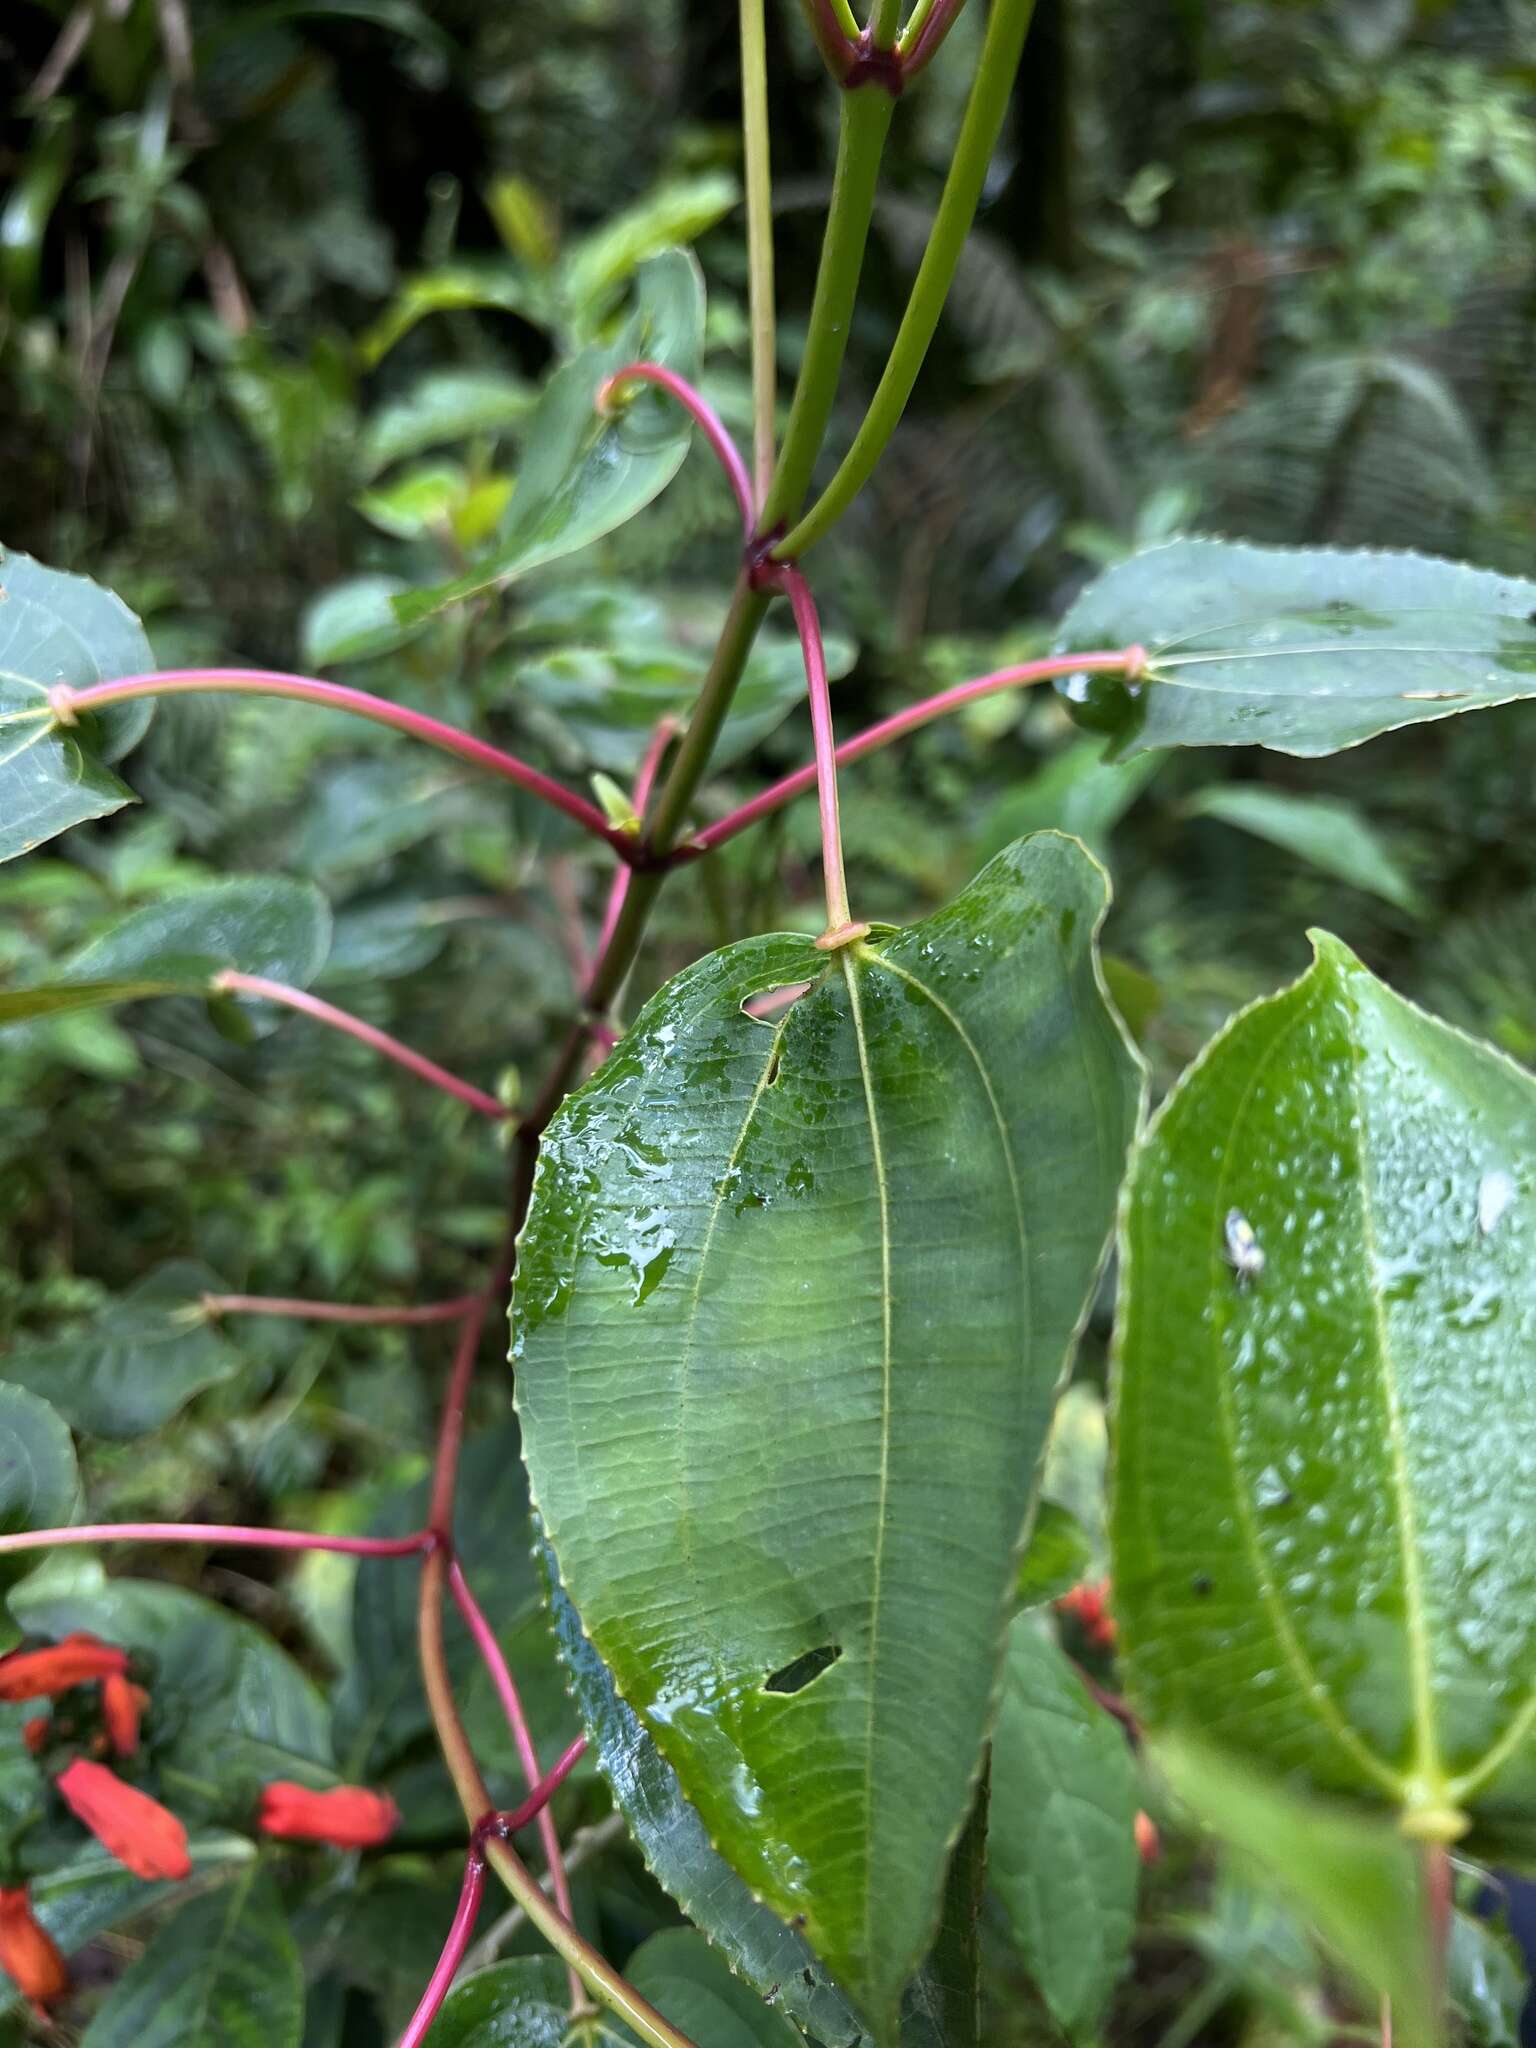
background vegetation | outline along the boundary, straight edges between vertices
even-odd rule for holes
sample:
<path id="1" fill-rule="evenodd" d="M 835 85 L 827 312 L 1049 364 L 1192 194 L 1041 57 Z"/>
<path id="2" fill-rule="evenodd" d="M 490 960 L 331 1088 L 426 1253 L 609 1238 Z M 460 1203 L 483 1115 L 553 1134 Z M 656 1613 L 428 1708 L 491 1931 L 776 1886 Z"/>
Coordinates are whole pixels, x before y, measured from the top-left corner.
<path id="1" fill-rule="evenodd" d="M 564 772 L 631 772 L 652 713 L 613 714 L 694 674 L 738 544 L 729 494 L 703 461 L 610 543 L 404 637 L 379 625 L 383 590 L 449 576 L 505 507 L 533 388 L 598 286 L 667 240 L 694 239 L 712 282 L 706 392 L 750 438 L 732 10 L 671 0 L 361 0 L 309 8 L 262 0 L 126 0 L 79 10 L 15 0 L 0 21 L 8 103 L 0 135 L 0 470 L 5 542 L 106 581 L 145 617 L 158 659 L 321 669 L 488 731 Z M 847 729 L 960 676 L 1033 652 L 1091 570 L 1173 531 L 1433 549 L 1528 574 L 1536 528 L 1536 10 L 1525 0 L 1042 0 L 979 227 L 912 410 L 874 486 L 817 559 L 824 610 L 848 650 L 835 704 Z M 1535 744 L 1521 706 L 1402 733 L 1321 764 L 1205 752 L 1109 769 L 1051 698 L 1003 696 L 849 772 L 844 828 L 860 909 L 905 920 L 933 907 L 1019 831 L 1059 822 L 1109 859 L 1115 984 L 1165 1084 L 1233 1007 L 1297 972 L 1318 914 L 1394 984 L 1530 1062 L 1536 1058 Z M 170 1002 L 12 1029 L 0 1050 L 0 1341 L 69 1332 L 170 1259 L 195 1259 L 230 1290 L 402 1301 L 463 1293 L 500 1241 L 506 1163 L 464 1112 L 301 1023 L 254 1039 L 221 1035 L 201 1004 Z M 0 874 L 0 981 L 26 982 L 136 905 L 231 871 L 307 874 L 332 901 L 338 936 L 320 989 L 511 1098 L 536 1076 L 600 907 L 596 869 L 576 834 L 386 737 L 286 704 L 198 700 L 163 708 L 134 768 L 146 804 Z M 446 1360 L 433 1332 L 321 1332 L 251 1322 L 225 1334 L 194 1399 L 132 1441 L 86 1440 L 95 1515 L 368 1524 L 421 1477 Z M 1291 1926 L 1173 1849 L 1152 1877 L 1112 2039 L 1328 2039 L 1326 1988 Z M 457 1883 L 454 1806 L 412 1702 L 384 1729 L 352 1729 L 354 1767 L 398 1793 L 407 1844 L 298 1930 L 330 1997 L 313 2042 L 382 2040 L 425 1980 Z M 257 1618 L 323 1684 L 388 1664 L 394 1615 L 335 1559 L 292 1569 L 214 1550 L 123 1559 Z M 882 361 L 933 206 L 980 20 L 966 20 L 900 118 L 845 400 L 851 429 Z M 741 929 L 818 928 L 814 815 L 801 807 L 670 887 L 643 985 Z M 828 189 L 831 99 L 795 9 L 769 18 L 785 370 L 793 371 Z M 578 1908 L 617 1957 L 676 1912 L 611 1830 L 578 1869 Z M 494 1488 L 485 1485 L 486 1544 L 550 1746 L 575 1730 L 538 1618 L 535 1578 L 497 1556 Z M 1058 1449 L 1056 1485 L 1095 1536 L 1101 1356 L 1090 1342 Z M 1507 2041 L 1521 1987 L 1491 1951 L 1473 2038 Z M 754 776 L 809 756 L 799 714 L 758 738 Z M 603 1827 L 607 1796 L 590 1766 L 563 1796 L 566 1830 Z M 1042 2024 L 999 1980 L 1000 2041 Z M 485 1428 L 506 1417 L 505 1380 L 483 1374 Z"/>

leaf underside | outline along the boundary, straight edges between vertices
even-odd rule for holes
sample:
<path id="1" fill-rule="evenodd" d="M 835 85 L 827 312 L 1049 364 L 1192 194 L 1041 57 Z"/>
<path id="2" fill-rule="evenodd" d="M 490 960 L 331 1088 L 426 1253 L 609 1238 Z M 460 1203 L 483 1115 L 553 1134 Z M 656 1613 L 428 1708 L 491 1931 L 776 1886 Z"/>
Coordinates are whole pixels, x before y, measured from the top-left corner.
<path id="1" fill-rule="evenodd" d="M 1315 934 L 1316 963 L 1294 986 L 1238 1015 L 1176 1088 L 1140 1150 L 1124 1207 L 1114 1530 L 1115 1594 L 1135 1699 L 1152 1726 L 1185 1726 L 1265 1766 L 1398 1805 L 1421 1833 L 1453 1833 L 1459 1809 L 1489 1840 L 1517 1839 L 1536 1793 L 1536 1204 L 1536 1082 L 1509 1061 L 1394 996 L 1333 938 Z M 1240 1276 L 1228 1253 L 1233 1212 L 1250 1227 L 1263 1269 Z"/>
<path id="2" fill-rule="evenodd" d="M 1112 750 L 1119 758 L 1174 745 L 1257 745 L 1303 757 L 1329 754 L 1406 725 L 1536 695 L 1536 582 L 1411 553 L 1265 548 L 1189 538 L 1151 549 L 1113 568 L 1089 587 L 1064 619 L 1057 642 L 1060 652 L 1141 644 L 1149 655 L 1144 680 L 1128 686 L 1118 678 L 1072 677 L 1063 689 L 1086 723 L 1113 734 Z"/>
<path id="3" fill-rule="evenodd" d="M 598 1077 L 567 1104 L 546 1135 L 514 1301 L 518 1401 L 533 1488 L 563 1578 L 591 1638 L 728 1861 L 815 1949 L 882 2039 L 892 2036 L 900 1992 L 932 1940 L 948 1851 L 963 1824 L 993 1706 L 1016 1555 L 1055 1390 L 1097 1271 L 1139 1100 L 1139 1066 L 1101 990 L 1093 941 L 1107 899 L 1103 873 L 1076 842 L 1044 833 L 1001 854 L 956 902 L 923 923 L 828 958 L 799 936 L 751 939 L 700 961 L 655 997 Z M 804 982 L 812 987 L 770 1024 L 744 1014 L 742 1005 Z"/>

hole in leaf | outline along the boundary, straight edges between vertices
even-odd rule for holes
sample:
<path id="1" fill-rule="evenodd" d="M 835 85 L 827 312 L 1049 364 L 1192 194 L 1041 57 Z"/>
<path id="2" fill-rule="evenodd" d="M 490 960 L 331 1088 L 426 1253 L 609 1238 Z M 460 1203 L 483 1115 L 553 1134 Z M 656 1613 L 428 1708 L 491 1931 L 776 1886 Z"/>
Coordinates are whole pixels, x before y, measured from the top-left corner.
<path id="1" fill-rule="evenodd" d="M 808 1651 L 769 1675 L 764 1682 L 764 1691 L 790 1695 L 800 1693 L 842 1656 L 842 1645 L 831 1644 Z"/>
<path id="2" fill-rule="evenodd" d="M 813 986 L 812 982 L 808 980 L 760 991 L 744 1000 L 740 1006 L 743 1014 L 755 1022 L 773 1024 Z"/>

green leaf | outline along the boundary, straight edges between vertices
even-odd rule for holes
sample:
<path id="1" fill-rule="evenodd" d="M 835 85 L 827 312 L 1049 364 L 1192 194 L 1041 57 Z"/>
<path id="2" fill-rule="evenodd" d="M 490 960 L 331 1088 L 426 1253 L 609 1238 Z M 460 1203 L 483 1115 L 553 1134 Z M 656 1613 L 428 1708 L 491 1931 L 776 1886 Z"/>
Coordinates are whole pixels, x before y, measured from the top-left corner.
<path id="1" fill-rule="evenodd" d="M 1424 908 L 1411 881 L 1379 833 L 1353 804 L 1250 784 L 1222 784 L 1199 791 L 1183 805 L 1187 815 L 1214 818 L 1267 841 L 1352 886 L 1378 896 L 1415 915 Z"/>
<path id="2" fill-rule="evenodd" d="M 1469 2048 L 1519 2048 L 1521 2013 L 1530 1989 L 1517 1949 L 1508 1937 L 1458 1909 L 1453 1915 L 1447 1961 L 1447 1988 L 1450 2004 L 1462 2019 Z"/>
<path id="3" fill-rule="evenodd" d="M 132 912 L 68 960 L 53 983 L 0 993 L 0 1024 L 159 995 L 206 995 L 214 975 L 230 967 L 303 988 L 318 974 L 330 946 L 331 916 L 325 897 L 311 884 L 285 878 L 238 878 L 189 890 Z"/>
<path id="4" fill-rule="evenodd" d="M 1300 756 L 1326 755 L 1402 726 L 1536 695 L 1536 583 L 1415 554 L 1260 548 L 1209 540 L 1178 540 L 1120 563 L 1088 588 L 1062 622 L 1059 652 L 1144 645 L 1149 657 L 1144 681 L 1076 675 L 1058 687 L 1081 724 L 1113 735 L 1112 751 L 1124 759 L 1160 747 L 1253 744 Z"/>
<path id="5" fill-rule="evenodd" d="M 1203 1742 L 1167 1737 L 1155 1744 L 1154 1756 L 1175 1790 L 1205 1826 L 1227 1845 L 1249 1872 L 1290 1901 L 1361 1985 L 1392 2002 L 1394 2039 L 1411 2048 L 1426 2048 L 1438 2038 L 1431 1975 L 1428 1903 L 1423 1882 L 1421 1853 L 1390 1825 L 1344 1805 L 1303 1798 Z"/>
<path id="6" fill-rule="evenodd" d="M 417 636 L 414 627 L 403 624 L 395 609 L 395 598 L 408 588 L 400 578 L 381 574 L 366 574 L 347 579 L 318 594 L 304 609 L 300 622 L 301 655 L 308 668 L 321 669 L 358 660 L 372 659 L 393 652 Z"/>
<path id="7" fill-rule="evenodd" d="M 363 364 L 371 369 L 421 321 L 434 313 L 492 309 L 521 314 L 537 320 L 547 311 L 543 290 L 505 263 L 479 264 L 461 260 L 409 279 L 377 322 L 361 338 L 357 347 Z"/>
<path id="8" fill-rule="evenodd" d="M 691 2041 L 713 2048 L 801 2048 L 802 2038 L 790 2021 L 734 1974 L 724 1957 L 695 1929 L 679 1928 L 657 1933 L 644 1942 L 624 1966 L 627 1980 Z"/>
<path id="9" fill-rule="evenodd" d="M 502 371 L 467 368 L 435 371 L 420 377 L 407 391 L 371 416 L 362 440 L 363 471 L 371 477 L 401 459 L 480 436 L 499 434 L 524 419 L 536 403 L 532 387 Z"/>
<path id="10" fill-rule="evenodd" d="M 611 603 L 608 586 L 589 587 L 585 608 L 567 592 L 552 593 L 549 602 L 531 605 L 518 624 L 522 635 L 548 630 L 550 621 L 564 619 L 575 644 L 514 666 L 511 684 L 557 720 L 562 733 L 594 766 L 615 775 L 632 776 L 661 717 L 687 720 L 697 699 L 726 607 L 720 600 L 670 592 L 664 607 L 640 598 Z M 752 750 L 805 699 L 805 673 L 797 636 L 769 629 L 758 634 L 711 759 L 712 770 L 722 769 Z M 826 644 L 828 675 L 834 681 L 851 671 L 857 652 L 848 639 L 832 634 Z"/>
<path id="11" fill-rule="evenodd" d="M 1021 1608 L 1041 1607 L 1055 1600 L 1093 1573 L 1093 1549 L 1089 1535 L 1071 1511 L 1050 1499 L 1042 1499 L 1038 1504 L 1016 1581 L 1015 1598 Z"/>
<path id="12" fill-rule="evenodd" d="M 1041 829 L 1060 829 L 1082 839 L 1100 858 L 1107 858 L 1112 831 L 1161 765 L 1156 758 L 1130 762 L 1105 762 L 1098 744 L 1083 739 L 1053 754 L 1029 779 L 1003 793 L 987 808 L 976 830 L 973 853 L 984 860 L 1016 838 Z"/>
<path id="13" fill-rule="evenodd" d="M 117 1983 L 87 2029 L 81 2048 L 299 2048 L 303 2030 L 304 1988 L 301 1961 L 275 1884 L 255 1863 L 225 1885 L 193 1899 L 179 1911 Z"/>
<path id="14" fill-rule="evenodd" d="M 113 707 L 66 730 L 55 723 L 48 709 L 48 691 L 61 682 L 80 689 L 102 680 L 149 671 L 155 662 L 139 621 L 115 595 L 87 579 L 46 568 L 25 554 L 0 548 L 0 860 L 12 859 L 79 823 L 111 814 L 135 798 L 109 767 L 143 736 L 154 707 L 147 701 Z"/>
<path id="15" fill-rule="evenodd" d="M 1001 855 L 953 904 L 921 924 L 827 956 L 794 935 L 749 939 L 696 964 L 655 997 L 595 1080 L 568 1102 L 547 1133 L 513 1301 L 517 1393 L 533 1490 L 564 1580 L 590 1636 L 733 1867 L 786 1919 L 804 1914 L 809 1940 L 882 2038 L 892 2036 L 900 1993 L 932 1940 L 948 1853 L 968 1811 L 992 1707 L 1022 1532 L 1056 1387 L 1094 1283 L 1139 1099 L 1139 1065 L 1103 995 L 1093 945 L 1108 893 L 1104 874 L 1076 842 L 1044 834 Z M 812 983 L 772 1027 L 743 1013 L 751 999 Z"/>
<path id="16" fill-rule="evenodd" d="M 626 397 L 613 417 L 598 414 L 595 397 L 606 376 L 640 357 L 696 378 L 703 344 L 704 294 L 699 267 L 687 252 L 672 248 L 639 267 L 637 309 L 613 340 L 587 349 L 556 371 L 527 425 L 524 459 L 505 532 L 499 544 L 467 573 L 449 584 L 404 593 L 393 600 L 394 613 L 403 624 L 415 624 L 452 603 L 585 547 L 630 519 L 653 499 L 675 475 L 688 449 L 692 425 L 675 402 L 648 388 Z"/>
<path id="17" fill-rule="evenodd" d="M 61 1416 L 44 1400 L 19 1385 L 0 1382 L 0 1535 L 64 1526 L 73 1519 L 79 1500 L 79 1475 L 71 1433 Z M 34 1568 L 39 1559 L 29 1552 L 0 1559 L 0 1598 Z"/>
<path id="18" fill-rule="evenodd" d="M 106 1931 L 132 1921 L 151 1908 L 179 1898 L 185 1892 L 185 1882 L 149 1883 L 136 1877 L 92 1841 L 65 1865 L 28 1878 L 28 1891 L 35 1915 L 68 1958 Z M 189 1834 L 188 1849 L 196 1879 L 216 1879 L 254 1858 L 255 1851 L 248 1839 L 229 1833 L 211 1831 Z M 0 2017 L 18 2009 L 21 2004 L 7 1980 L 0 1978 Z"/>
<path id="19" fill-rule="evenodd" d="M 1123 1730 L 1090 1696 L 1053 1639 L 1028 1617 L 1018 1619 L 1010 1632 L 1002 1701 L 993 1738 L 989 1879 L 1007 1914 L 1014 1941 L 1052 2015 L 1071 2040 L 1091 2039 L 1129 1952 L 1140 1868 L 1133 1827 L 1138 1803 L 1136 1775 Z"/>
<path id="20" fill-rule="evenodd" d="M 1536 1550 L 1514 1537 L 1528 1514 L 1536 1409 L 1532 1372 L 1536 1081 L 1501 1055 L 1415 1009 L 1374 979 L 1337 940 L 1315 933 L 1316 962 L 1292 987 L 1238 1014 L 1178 1084 L 1138 1152 L 1124 1205 L 1113 1535 L 1115 1596 L 1132 1694 L 1149 1725 L 1202 1732 L 1268 1768 L 1400 1805 L 1411 1830 L 1448 1839 L 1469 1815 L 1487 1836 L 1530 1824 L 1536 1777 Z"/>
<path id="21" fill-rule="evenodd" d="M 777 1988 L 781 2008 L 811 2036 L 844 2048 L 865 2038 L 858 2017 L 818 1964 L 805 1939 L 759 1900 L 713 1846 L 703 1820 L 685 1798 L 676 1773 L 658 1750 L 640 1719 L 617 1693 L 610 1673 L 587 1639 L 568 1595 L 552 1580 L 550 1598 L 553 1625 L 578 1709 L 610 1788 L 652 1875 L 761 1997 Z"/>
<path id="22" fill-rule="evenodd" d="M 737 180 L 719 171 L 696 178 L 665 183 L 645 195 L 635 204 L 608 219 L 572 247 L 560 267 L 560 296 L 587 328 L 604 309 L 616 287 L 648 259 L 690 243 L 725 216 L 737 203 L 741 192 Z"/>
<path id="23" fill-rule="evenodd" d="M 564 1968 L 554 1956 L 518 1957 L 476 1973 L 457 1986 L 446 2001 L 428 2036 L 428 2048 L 561 2048 L 570 2022 L 568 1995 Z"/>
<path id="24" fill-rule="evenodd" d="M 264 1629 L 187 1590 L 148 1581 L 104 1577 L 99 1564 L 73 1553 L 67 1573 L 56 1556 L 49 1569 L 12 1594 L 12 1608 L 26 1629 L 55 1638 L 83 1629 L 132 1651 L 148 1663 L 153 1707 L 147 1729 L 154 1746 L 163 1795 L 189 1825 L 211 1819 L 248 1826 L 261 1783 L 280 1777 L 330 1782 L 330 1718 L 316 1687 Z"/>
<path id="25" fill-rule="evenodd" d="M 203 1293 L 223 1291 L 218 1275 L 192 1262 L 177 1261 L 162 1266 L 75 1331 L 52 1338 L 18 1342 L 4 1358 L 5 1378 L 50 1402 L 73 1428 L 113 1439 L 131 1439 L 158 1428 L 197 1394 L 232 1377 L 241 1365 L 239 1355 L 218 1333 L 199 1308 Z"/>

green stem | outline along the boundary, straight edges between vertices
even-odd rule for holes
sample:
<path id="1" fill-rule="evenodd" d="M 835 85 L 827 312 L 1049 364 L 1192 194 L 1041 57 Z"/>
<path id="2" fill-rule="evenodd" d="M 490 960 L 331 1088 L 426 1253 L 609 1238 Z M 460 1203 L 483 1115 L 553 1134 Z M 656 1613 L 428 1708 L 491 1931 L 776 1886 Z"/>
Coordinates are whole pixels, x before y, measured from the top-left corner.
<path id="1" fill-rule="evenodd" d="M 900 21 L 902 0 L 876 0 L 870 14 L 868 26 L 872 45 L 880 50 L 895 47 Z"/>
<path id="2" fill-rule="evenodd" d="M 757 501 L 762 503 L 771 481 L 775 455 L 776 344 L 770 148 L 764 0 L 740 0 L 740 39 L 742 74 L 742 111 L 749 263 L 749 288 L 754 430 L 754 477 Z"/>
<path id="3" fill-rule="evenodd" d="M 778 560 L 796 560 L 836 522 L 868 480 L 902 416 L 939 321 L 979 202 L 993 150 L 1006 112 L 1034 0 L 995 0 L 951 166 L 918 274 L 884 372 L 852 447 L 820 499 L 773 551 Z"/>
<path id="4" fill-rule="evenodd" d="M 803 359 L 777 468 L 760 513 L 760 530 L 767 532 L 797 514 L 807 493 L 835 399 L 869 231 L 881 157 L 894 110 L 891 94 L 875 86 L 842 93 L 838 152 L 833 187 Z"/>

